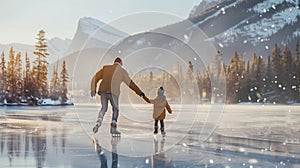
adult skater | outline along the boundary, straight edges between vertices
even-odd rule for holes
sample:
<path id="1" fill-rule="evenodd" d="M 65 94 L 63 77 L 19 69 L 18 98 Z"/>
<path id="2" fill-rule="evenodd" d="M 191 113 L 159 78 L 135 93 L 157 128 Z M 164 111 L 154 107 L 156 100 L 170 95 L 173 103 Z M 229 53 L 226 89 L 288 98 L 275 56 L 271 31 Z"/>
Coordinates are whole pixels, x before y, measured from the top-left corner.
<path id="1" fill-rule="evenodd" d="M 112 65 L 106 65 L 101 68 L 93 77 L 91 81 L 91 95 L 93 98 L 96 94 L 96 89 L 98 81 L 101 80 L 101 82 L 97 92 L 101 98 L 101 110 L 99 111 L 97 120 L 92 132 L 97 133 L 98 129 L 101 125 L 105 114 L 107 112 L 108 104 L 109 100 L 112 107 L 113 112 L 111 125 L 110 129 L 110 133 L 114 136 L 120 136 L 120 132 L 117 129 L 117 124 L 119 113 L 119 103 L 118 101 L 120 93 L 120 86 L 122 82 L 123 82 L 139 96 L 144 97 L 144 93 L 140 89 L 130 78 L 127 71 L 122 67 L 123 63 L 121 58 L 117 57 Z"/>

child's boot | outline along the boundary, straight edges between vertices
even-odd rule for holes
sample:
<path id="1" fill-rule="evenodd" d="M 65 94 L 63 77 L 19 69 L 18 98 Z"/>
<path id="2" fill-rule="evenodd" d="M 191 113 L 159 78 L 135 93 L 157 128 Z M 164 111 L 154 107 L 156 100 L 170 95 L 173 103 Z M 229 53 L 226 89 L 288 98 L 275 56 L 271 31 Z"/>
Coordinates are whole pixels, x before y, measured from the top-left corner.
<path id="1" fill-rule="evenodd" d="M 154 134 L 157 134 L 158 132 L 158 126 L 155 126 L 154 129 Z"/>

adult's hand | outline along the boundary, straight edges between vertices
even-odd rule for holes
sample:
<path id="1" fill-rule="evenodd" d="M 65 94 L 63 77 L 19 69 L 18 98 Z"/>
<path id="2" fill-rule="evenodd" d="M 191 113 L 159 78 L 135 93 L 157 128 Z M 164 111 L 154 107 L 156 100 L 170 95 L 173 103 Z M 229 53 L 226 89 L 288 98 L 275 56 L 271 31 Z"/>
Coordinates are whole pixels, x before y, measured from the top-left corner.
<path id="1" fill-rule="evenodd" d="M 138 96 L 142 97 L 146 96 L 145 95 L 143 92 Z"/>
<path id="2" fill-rule="evenodd" d="M 94 97 L 96 95 L 96 91 L 94 91 L 92 90 L 90 94 L 91 94 L 91 97 Z"/>

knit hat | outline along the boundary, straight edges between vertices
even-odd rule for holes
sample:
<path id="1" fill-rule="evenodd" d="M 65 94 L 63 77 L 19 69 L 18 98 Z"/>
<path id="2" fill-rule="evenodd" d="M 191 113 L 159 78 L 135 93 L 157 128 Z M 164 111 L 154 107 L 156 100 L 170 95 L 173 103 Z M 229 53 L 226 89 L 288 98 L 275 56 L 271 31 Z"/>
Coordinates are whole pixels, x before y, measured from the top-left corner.
<path id="1" fill-rule="evenodd" d="M 166 100 L 166 96 L 164 95 L 164 91 L 163 87 L 160 87 L 157 92 L 157 96 L 156 99 L 160 101 L 162 101 Z"/>

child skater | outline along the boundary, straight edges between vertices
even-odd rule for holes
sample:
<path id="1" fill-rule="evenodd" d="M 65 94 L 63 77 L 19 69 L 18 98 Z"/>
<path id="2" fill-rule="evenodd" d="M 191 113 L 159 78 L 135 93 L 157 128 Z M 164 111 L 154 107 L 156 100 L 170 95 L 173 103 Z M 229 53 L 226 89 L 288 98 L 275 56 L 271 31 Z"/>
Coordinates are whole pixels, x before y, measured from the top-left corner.
<path id="1" fill-rule="evenodd" d="M 166 99 L 166 96 L 164 95 L 164 91 L 163 87 L 160 87 L 157 92 L 157 97 L 154 99 L 149 99 L 149 98 L 145 96 L 143 97 L 146 102 L 153 104 L 153 119 L 155 120 L 154 123 L 154 134 L 156 135 L 158 132 L 158 121 L 160 121 L 161 131 L 162 136 L 164 137 L 166 133 L 164 127 L 164 120 L 166 115 L 165 108 L 171 114 L 172 114 L 172 110 Z"/>

